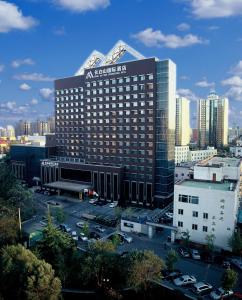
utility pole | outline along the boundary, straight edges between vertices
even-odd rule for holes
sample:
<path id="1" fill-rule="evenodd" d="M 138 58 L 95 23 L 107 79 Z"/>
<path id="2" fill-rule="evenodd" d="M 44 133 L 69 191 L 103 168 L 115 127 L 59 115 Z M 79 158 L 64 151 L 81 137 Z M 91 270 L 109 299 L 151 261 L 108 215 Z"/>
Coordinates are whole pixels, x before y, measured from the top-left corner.
<path id="1" fill-rule="evenodd" d="M 19 207 L 18 210 L 18 215 L 19 227 L 20 239 L 22 239 L 22 231 L 21 216 L 21 211 Z"/>

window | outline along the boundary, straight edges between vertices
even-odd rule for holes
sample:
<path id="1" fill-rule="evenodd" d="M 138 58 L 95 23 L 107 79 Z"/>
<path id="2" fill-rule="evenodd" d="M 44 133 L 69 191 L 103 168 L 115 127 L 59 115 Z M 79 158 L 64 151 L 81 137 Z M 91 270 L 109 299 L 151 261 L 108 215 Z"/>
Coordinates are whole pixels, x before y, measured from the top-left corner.
<path id="1" fill-rule="evenodd" d="M 192 229 L 194 230 L 198 230 L 198 225 L 196 224 L 192 224 Z"/>
<path id="2" fill-rule="evenodd" d="M 182 221 L 178 221 L 178 227 L 183 227 L 183 222 Z"/>
<path id="3" fill-rule="evenodd" d="M 192 213 L 193 217 L 198 217 L 198 212 L 197 211 L 193 211 L 193 215 Z"/>
<path id="4" fill-rule="evenodd" d="M 203 213 L 203 217 L 204 219 L 208 219 L 208 213 Z"/>
<path id="5" fill-rule="evenodd" d="M 208 227 L 207 226 L 203 226 L 203 232 L 207 232 L 208 231 Z"/>
<path id="6" fill-rule="evenodd" d="M 178 209 L 178 214 L 183 215 L 183 209 Z"/>
<path id="7" fill-rule="evenodd" d="M 193 204 L 198 204 L 199 202 L 199 198 L 196 196 L 190 196 L 189 199 L 190 197 L 189 201 L 190 200 L 189 202 Z"/>

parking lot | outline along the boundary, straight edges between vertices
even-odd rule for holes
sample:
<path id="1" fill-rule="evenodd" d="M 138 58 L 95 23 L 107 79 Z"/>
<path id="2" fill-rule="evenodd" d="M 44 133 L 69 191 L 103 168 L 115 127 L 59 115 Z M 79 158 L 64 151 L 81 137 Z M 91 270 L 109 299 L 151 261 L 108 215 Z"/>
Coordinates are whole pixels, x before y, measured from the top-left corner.
<path id="1" fill-rule="evenodd" d="M 59 197 L 55 195 L 49 196 L 36 193 L 34 195 L 35 200 L 42 209 L 40 209 L 36 218 L 36 222 L 40 222 L 43 213 L 46 214 L 50 202 L 58 203 L 58 206 L 62 207 L 65 214 L 65 219 L 64 223 L 68 225 L 72 231 L 76 231 L 79 236 L 83 229 L 77 227 L 76 223 L 81 221 L 87 223 L 89 228 L 89 232 L 94 232 L 98 233 L 101 239 L 106 239 L 120 229 L 116 226 L 108 226 L 96 222 L 96 219 L 92 217 L 102 216 L 107 219 L 114 219 L 116 215 L 114 208 L 110 208 L 108 204 L 101 206 L 91 204 L 87 201 L 81 201 L 63 196 Z M 164 260 L 170 248 L 177 250 L 179 246 L 175 244 L 168 244 L 167 250 L 164 247 L 164 243 L 170 234 L 169 229 L 165 229 L 162 231 L 158 231 L 152 239 L 150 239 L 146 236 L 133 233 L 128 233 L 128 236 L 132 237 L 132 243 L 124 242 L 118 247 L 117 252 L 121 254 L 135 249 L 142 250 L 148 249 L 153 251 Z M 180 270 L 183 274 L 194 275 L 198 281 L 202 281 L 209 282 L 214 287 L 220 287 L 221 283 L 221 277 L 224 271 L 222 267 L 216 264 L 208 264 L 202 261 L 189 258 L 184 258 L 180 256 L 175 268 Z M 239 279 L 235 290 L 242 292 L 242 272 L 235 268 L 239 275 Z M 88 242 L 80 239 L 78 241 L 78 248 L 84 250 L 88 248 Z M 194 296 L 194 294 L 190 292 L 190 286 L 185 288 L 181 288 L 183 292 Z M 99 232 L 95 227 L 100 224 L 104 229 L 104 232 Z M 167 285 L 169 285 L 173 288 L 178 288 L 171 282 L 165 281 Z M 203 299 L 207 299 L 205 295 Z"/>

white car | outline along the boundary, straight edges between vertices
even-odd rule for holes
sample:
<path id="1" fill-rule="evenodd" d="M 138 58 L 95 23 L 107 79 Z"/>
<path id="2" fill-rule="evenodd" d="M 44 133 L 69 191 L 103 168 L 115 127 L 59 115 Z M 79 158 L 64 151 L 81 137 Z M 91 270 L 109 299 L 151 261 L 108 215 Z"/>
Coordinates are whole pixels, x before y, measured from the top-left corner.
<path id="1" fill-rule="evenodd" d="M 183 286 L 192 284 L 196 283 L 196 279 L 195 277 L 191 275 L 192 276 L 188 275 L 182 275 L 182 276 L 175 279 L 173 281 L 176 286 Z"/>
<path id="2" fill-rule="evenodd" d="M 85 235 L 82 231 L 80 234 L 80 239 L 83 241 L 88 241 L 88 237 L 86 236 Z"/>
<path id="3" fill-rule="evenodd" d="M 133 238 L 129 236 L 124 233 L 119 233 L 119 234 L 127 243 L 131 243 L 133 240 Z"/>
<path id="4" fill-rule="evenodd" d="M 195 249 L 191 249 L 191 257 L 196 260 L 200 260 L 201 257 L 200 256 L 199 251 Z"/>
<path id="5" fill-rule="evenodd" d="M 76 224 L 77 227 L 82 228 L 83 228 L 85 223 L 82 221 L 78 222 Z"/>
<path id="6" fill-rule="evenodd" d="M 196 294 L 200 295 L 207 294 L 211 291 L 213 287 L 209 283 L 203 282 L 199 282 L 195 284 L 194 284 L 192 288 L 192 291 Z"/>
<path id="7" fill-rule="evenodd" d="M 118 203 L 119 202 L 112 202 L 109 206 L 110 208 L 114 208 L 117 207 Z"/>
<path id="8" fill-rule="evenodd" d="M 233 296 L 233 292 L 234 291 L 230 290 L 225 291 L 221 286 L 220 288 L 213 290 L 210 294 L 210 298 L 216 300 L 218 300 L 226 298 L 231 296 L 232 294 Z"/>
<path id="9" fill-rule="evenodd" d="M 92 199 L 88 202 L 91 204 L 93 204 L 97 202 L 97 199 Z"/>
<path id="10" fill-rule="evenodd" d="M 106 229 L 99 225 L 96 225 L 94 228 L 101 233 L 105 232 Z"/>

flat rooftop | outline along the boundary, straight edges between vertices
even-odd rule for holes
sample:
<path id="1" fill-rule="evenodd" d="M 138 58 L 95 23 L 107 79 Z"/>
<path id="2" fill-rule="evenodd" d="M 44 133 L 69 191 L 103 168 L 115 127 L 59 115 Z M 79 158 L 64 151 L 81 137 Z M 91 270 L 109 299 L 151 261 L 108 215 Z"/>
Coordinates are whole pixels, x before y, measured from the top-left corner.
<path id="1" fill-rule="evenodd" d="M 210 158 L 203 161 L 197 164 L 197 166 L 202 166 L 207 167 L 211 166 L 212 167 L 239 167 L 240 163 L 240 159 L 227 157 L 219 157 L 215 156 L 215 157 Z"/>
<path id="2" fill-rule="evenodd" d="M 55 182 L 44 184 L 45 187 L 53 188 L 63 190 L 75 192 L 79 192 L 83 190 L 83 189 L 87 189 L 91 188 L 91 184 L 86 183 L 86 184 L 77 183 L 71 182 L 61 181 L 57 181 Z"/>
<path id="3" fill-rule="evenodd" d="M 232 187 L 232 191 L 234 191 L 236 186 L 237 186 L 237 181 L 216 182 L 197 180 L 185 180 L 183 181 L 177 182 L 176 185 L 179 185 L 187 187 L 198 188 L 210 190 L 211 190 L 230 191 L 230 187 Z"/>

